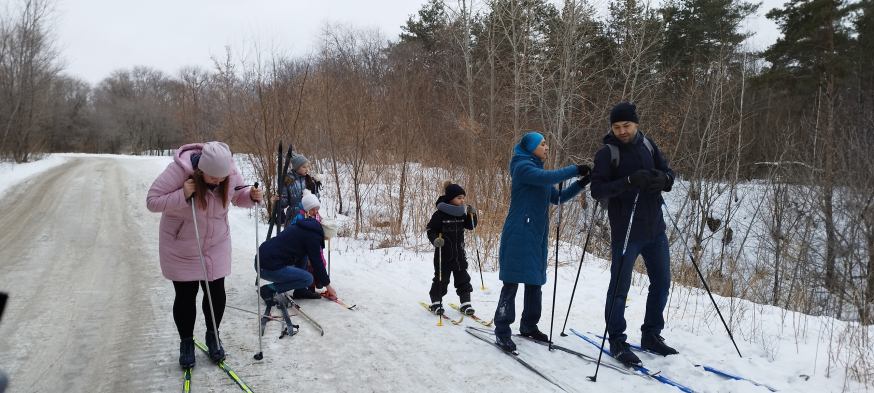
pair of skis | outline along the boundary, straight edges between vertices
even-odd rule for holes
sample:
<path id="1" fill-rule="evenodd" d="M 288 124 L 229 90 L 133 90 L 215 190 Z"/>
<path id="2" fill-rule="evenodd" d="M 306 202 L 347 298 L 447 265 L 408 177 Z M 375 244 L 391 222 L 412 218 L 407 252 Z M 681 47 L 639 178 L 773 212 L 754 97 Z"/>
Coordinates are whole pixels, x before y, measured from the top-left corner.
<path id="1" fill-rule="evenodd" d="M 459 306 L 452 303 L 449 303 L 450 306 L 457 311 L 463 315 L 459 320 L 455 320 L 445 315 L 446 314 L 442 315 L 442 318 L 449 321 L 454 325 L 458 325 L 463 320 L 465 316 L 469 317 L 475 321 L 485 326 L 492 326 L 493 320 L 487 322 L 480 318 L 475 315 L 468 315 L 462 312 Z M 423 302 L 419 302 L 424 308 L 436 316 L 437 314 L 433 312 L 427 304 Z"/>
<path id="2" fill-rule="evenodd" d="M 220 368 L 245 392 L 253 393 L 252 391 L 227 364 L 224 360 L 223 360 L 215 364 Z M 192 368 L 186 368 L 183 370 L 184 374 L 183 381 L 183 392 L 190 392 L 192 376 Z M 201 342 L 196 338 L 194 338 L 195 345 L 203 351 L 208 354 L 208 349 L 206 345 Z"/>
<path id="3" fill-rule="evenodd" d="M 694 365 L 697 367 L 701 367 L 703 370 L 728 378 L 741 381 L 745 381 L 757 386 L 765 387 L 772 392 L 777 392 L 777 390 L 767 385 L 759 383 L 755 381 L 705 365 Z M 642 347 L 632 344 L 628 344 L 633 350 L 644 353 L 661 356 L 661 355 L 655 352 L 648 350 L 642 348 Z M 600 339 L 604 337 L 601 336 L 590 332 L 589 333 Z"/>

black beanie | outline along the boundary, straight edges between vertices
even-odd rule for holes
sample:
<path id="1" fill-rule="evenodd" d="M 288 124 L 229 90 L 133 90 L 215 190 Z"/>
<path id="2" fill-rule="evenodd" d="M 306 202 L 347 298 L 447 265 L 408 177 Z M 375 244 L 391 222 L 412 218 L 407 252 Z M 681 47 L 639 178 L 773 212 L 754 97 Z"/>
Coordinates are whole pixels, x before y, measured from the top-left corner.
<path id="1" fill-rule="evenodd" d="M 639 121 L 636 112 L 636 106 L 627 102 L 623 102 L 616 105 L 611 109 L 610 114 L 610 125 L 619 122 L 629 121 L 635 123 L 639 123 Z"/>
<path id="2" fill-rule="evenodd" d="M 459 195 L 466 195 L 466 193 L 462 187 L 456 184 L 451 184 L 445 188 L 444 200 L 443 201 L 444 203 L 448 203 Z"/>

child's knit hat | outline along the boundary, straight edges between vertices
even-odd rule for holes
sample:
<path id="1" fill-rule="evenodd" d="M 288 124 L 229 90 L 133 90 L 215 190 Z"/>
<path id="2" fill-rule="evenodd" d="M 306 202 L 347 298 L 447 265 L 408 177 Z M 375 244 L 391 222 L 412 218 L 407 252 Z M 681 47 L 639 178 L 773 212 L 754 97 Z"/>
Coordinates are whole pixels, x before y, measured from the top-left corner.
<path id="1" fill-rule="evenodd" d="M 301 200 L 301 204 L 305 212 L 309 212 L 312 208 L 316 207 L 320 207 L 320 202 L 318 198 L 307 189 L 303 190 L 303 196 Z"/>
<path id="2" fill-rule="evenodd" d="M 447 179 L 442 181 L 442 186 L 444 189 L 444 193 L 443 202 L 448 203 L 459 195 L 466 195 L 465 190 L 460 186 L 456 184 L 453 184 L 451 180 Z"/>
<path id="3" fill-rule="evenodd" d="M 309 162 L 309 161 L 304 155 L 296 153 L 294 153 L 290 159 L 291 169 L 294 173 L 295 172 L 304 164 Z"/>

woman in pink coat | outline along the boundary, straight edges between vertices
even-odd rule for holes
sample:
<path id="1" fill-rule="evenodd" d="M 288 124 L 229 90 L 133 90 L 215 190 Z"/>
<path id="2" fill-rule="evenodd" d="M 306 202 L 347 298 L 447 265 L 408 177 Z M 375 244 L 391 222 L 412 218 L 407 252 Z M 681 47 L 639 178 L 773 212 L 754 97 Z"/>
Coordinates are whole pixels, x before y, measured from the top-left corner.
<path id="1" fill-rule="evenodd" d="M 196 316 L 196 298 L 199 286 L 204 288 L 203 273 L 190 203 L 195 203 L 196 222 L 216 318 L 215 327 L 219 326 L 223 315 L 226 299 L 224 279 L 231 271 L 231 243 L 228 216 L 229 202 L 239 207 L 251 207 L 262 198 L 262 190 L 244 185 L 243 180 L 235 166 L 228 145 L 220 142 L 184 145 L 177 150 L 173 161 L 153 183 L 147 195 L 147 206 L 150 211 L 162 213 L 159 231 L 159 245 L 160 265 L 164 277 L 173 282 L 175 293 L 173 316 L 181 339 L 180 350 L 180 364 L 183 368 L 192 367 L 195 362 L 193 334 Z M 211 359 L 218 362 L 224 359 L 224 351 L 213 332 L 208 299 L 204 295 L 202 305 L 207 328 L 205 337 Z"/>

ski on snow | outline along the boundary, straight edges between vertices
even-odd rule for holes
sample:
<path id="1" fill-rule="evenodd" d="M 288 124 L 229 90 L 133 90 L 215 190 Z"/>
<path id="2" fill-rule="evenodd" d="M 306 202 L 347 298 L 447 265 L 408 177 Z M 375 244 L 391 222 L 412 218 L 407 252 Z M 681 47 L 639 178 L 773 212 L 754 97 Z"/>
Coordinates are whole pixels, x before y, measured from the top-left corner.
<path id="1" fill-rule="evenodd" d="M 247 392 L 252 393 L 252 391 L 234 372 L 227 364 L 223 359 L 222 361 L 217 363 L 217 364 L 228 376 L 232 378 L 235 382 L 243 391 Z M 208 349 L 206 345 L 202 343 L 195 337 L 194 340 L 196 345 L 202 350 L 208 354 Z"/>
<path id="2" fill-rule="evenodd" d="M 563 391 L 568 392 L 572 391 L 562 385 L 553 377 L 543 370 L 536 366 L 528 360 L 524 359 L 518 351 L 510 352 L 505 351 L 491 338 L 473 327 L 467 327 L 465 331 L 477 338 L 493 345 L 502 352 L 515 359 L 521 364 Z"/>
<path id="3" fill-rule="evenodd" d="M 454 320 L 449 317 L 445 315 L 442 315 L 442 318 L 448 320 L 454 325 L 458 325 L 464 318 L 465 317 L 461 317 L 458 321 Z M 419 304 L 423 306 L 427 311 L 435 315 L 438 315 L 431 310 L 427 304 L 423 302 L 419 302 Z"/>
<path id="4" fill-rule="evenodd" d="M 747 378 L 736 375 L 705 365 L 696 365 L 696 367 L 700 367 L 706 371 L 728 378 L 736 380 L 745 381 L 751 383 L 756 386 L 761 386 L 766 388 L 773 392 L 777 392 L 777 390 L 767 385 L 756 382 Z M 633 344 L 629 344 L 630 347 L 636 351 L 653 355 L 662 356 L 655 352 L 648 350 L 644 349 L 641 347 Z M 589 333 L 600 339 L 604 337 L 590 332 Z"/>
<path id="5" fill-rule="evenodd" d="M 184 392 L 190 392 L 191 378 L 192 368 L 194 367 L 187 367 L 189 368 L 184 368 L 183 391 Z"/>
<path id="6" fill-rule="evenodd" d="M 336 297 L 332 297 L 325 292 L 320 293 L 320 295 L 324 298 L 328 300 L 330 300 L 338 304 L 339 304 L 347 309 L 351 310 L 355 310 L 356 305 L 349 306 L 344 303 L 337 298 Z"/>
<path id="7" fill-rule="evenodd" d="M 303 311 L 297 303 L 293 301 L 291 296 L 287 292 L 283 294 L 286 302 L 286 305 L 290 305 L 292 307 L 306 319 L 311 323 L 318 329 L 320 330 L 320 335 L 323 336 L 324 334 L 324 330 L 319 323 L 318 324 L 315 320 L 305 313 Z"/>
<path id="8" fill-rule="evenodd" d="M 554 344 L 550 347 L 576 356 L 591 363 L 597 363 L 597 358 L 575 351 L 571 349 Z M 621 366 L 613 365 L 615 364 L 602 363 L 602 366 L 615 370 L 623 374 L 644 377 L 644 375 L 629 370 Z M 525 336 L 518 334 L 512 334 L 513 337 L 517 337 L 548 347 L 551 345 L 547 342 L 544 342 Z M 474 329 L 484 333 L 495 334 L 490 330 L 477 327 L 469 327 L 470 329 Z"/>
<path id="9" fill-rule="evenodd" d="M 679 389 L 684 392 L 691 393 L 696 393 L 693 389 L 687 387 L 659 374 L 661 372 L 651 373 L 648 369 L 643 366 L 629 366 L 645 375 L 653 379 L 671 386 L 677 387 Z M 607 355 L 615 360 L 610 352 L 605 348 L 601 348 L 601 345 L 590 338 L 583 335 L 573 329 L 569 329 L 573 334 L 581 338 L 587 342 L 602 350 Z"/>
<path id="10" fill-rule="evenodd" d="M 464 313 L 461 311 L 459 306 L 452 303 L 448 304 L 454 309 L 461 313 L 465 316 L 468 316 L 475 321 L 485 326 L 491 326 L 493 322 L 493 318 L 491 321 L 487 322 L 484 320 L 480 318 L 475 315 L 468 315 Z"/>

